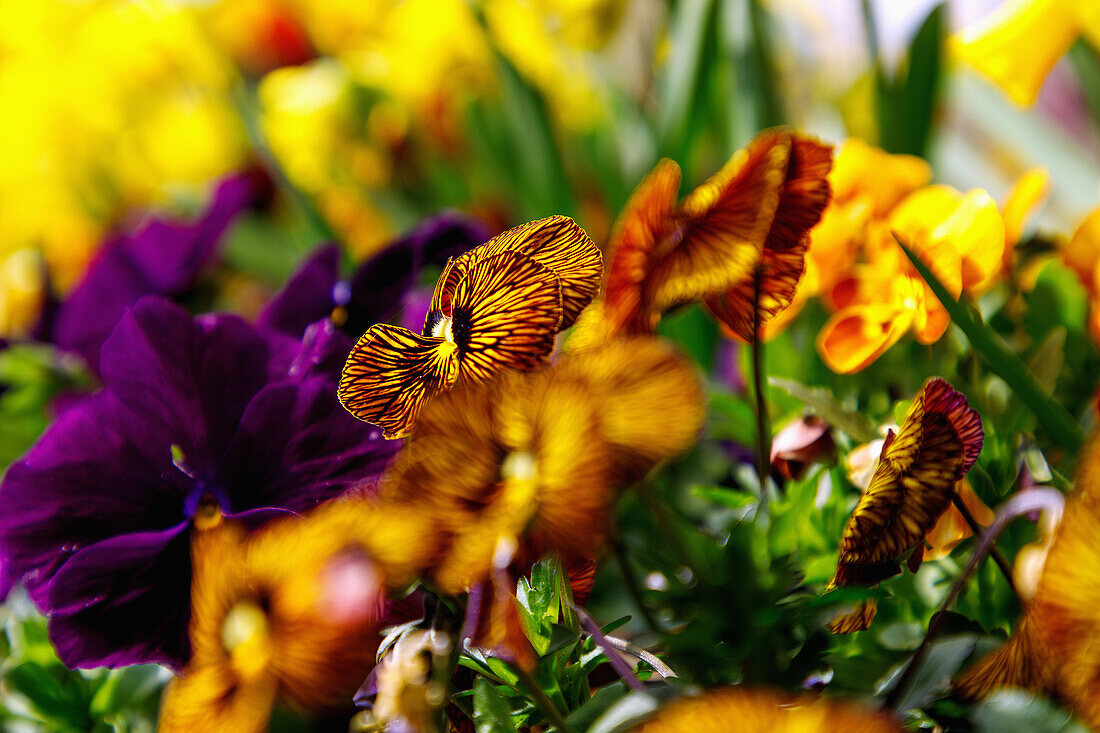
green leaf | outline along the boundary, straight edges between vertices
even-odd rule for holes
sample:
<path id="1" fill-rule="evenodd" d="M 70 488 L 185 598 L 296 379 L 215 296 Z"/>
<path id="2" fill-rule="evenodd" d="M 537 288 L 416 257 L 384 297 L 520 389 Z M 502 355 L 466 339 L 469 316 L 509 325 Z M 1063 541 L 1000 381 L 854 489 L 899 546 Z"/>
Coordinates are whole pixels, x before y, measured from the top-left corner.
<path id="1" fill-rule="evenodd" d="M 590 726 L 614 704 L 620 700 L 627 694 L 628 690 L 623 682 L 617 682 L 605 686 L 599 689 L 580 707 L 572 712 L 567 718 L 567 722 L 573 730 L 578 731 L 588 730 Z"/>
<path id="2" fill-rule="evenodd" d="M 478 677 L 474 683 L 473 699 L 474 703 L 474 723 L 478 733 L 516 733 L 516 728 L 513 721 L 510 706 L 506 698 L 501 695 L 490 681 L 483 677 Z"/>
<path id="3" fill-rule="evenodd" d="M 669 21 L 669 39 L 671 43 L 671 53 L 658 82 L 659 108 L 661 112 L 658 128 L 662 148 L 667 154 L 672 151 L 680 150 L 688 130 L 702 78 L 708 66 L 705 62 L 704 53 L 708 44 L 704 43 L 706 32 L 714 25 L 715 0 L 681 0 L 674 8 Z"/>
<path id="4" fill-rule="evenodd" d="M 1038 382 L 1046 392 L 1053 394 L 1057 384 L 1058 377 L 1064 364 L 1065 358 L 1064 350 L 1067 336 L 1066 327 L 1058 326 L 1051 331 L 1032 355 L 1028 362 L 1028 366 Z"/>
<path id="5" fill-rule="evenodd" d="M 876 97 L 876 114 L 879 128 L 880 146 L 890 152 L 923 155 L 926 149 L 933 121 L 934 111 L 941 73 L 941 60 L 945 23 L 945 5 L 941 3 L 928 15 L 911 44 L 905 65 L 894 79 L 888 79 L 880 57 L 875 59 Z M 865 13 L 869 13 L 869 3 L 864 2 Z"/>
<path id="6" fill-rule="evenodd" d="M 829 424 L 847 434 L 860 443 L 868 442 L 878 437 L 870 420 L 863 415 L 846 409 L 839 403 L 828 389 L 820 387 L 810 387 L 793 380 L 771 377 L 767 380 L 771 385 L 781 388 L 804 403 Z"/>
<path id="7" fill-rule="evenodd" d="M 905 253 L 948 312 L 952 320 L 969 339 L 973 348 L 987 363 L 991 370 L 1000 376 L 1033 413 L 1042 425 L 1061 446 L 1072 452 L 1077 452 L 1085 442 L 1087 436 L 1082 428 L 1066 410 L 1040 384 L 1017 355 L 1010 350 L 998 334 L 987 325 L 976 320 L 969 309 L 959 301 L 955 300 L 922 260 L 912 252 L 895 232 L 895 237 Z"/>
<path id="8" fill-rule="evenodd" d="M 977 733 L 1084 733 L 1086 728 L 1072 720 L 1072 716 L 1049 701 L 1038 697 L 1028 692 L 1013 690 L 1004 690 L 994 693 L 975 709 L 972 718 Z"/>
<path id="9" fill-rule="evenodd" d="M 978 636 L 972 634 L 965 634 L 943 639 L 933 644 L 920 667 L 910 680 L 908 689 L 903 691 L 894 708 L 899 712 L 919 707 L 926 704 L 938 693 L 947 688 L 951 680 L 960 670 L 964 662 L 971 656 Z M 884 680 L 877 685 L 876 694 L 884 694 L 894 686 L 910 661 L 907 659 L 894 667 Z"/>
<path id="10" fill-rule="evenodd" d="M 652 715 L 663 703 L 683 692 L 674 686 L 650 687 L 643 691 L 634 691 L 623 697 L 609 707 L 606 712 L 597 719 L 588 730 L 588 733 L 621 733 L 628 730 Z"/>
<path id="11" fill-rule="evenodd" d="M 720 486 L 695 486 L 691 488 L 692 494 L 711 502 L 739 512 L 745 515 L 756 506 L 758 500 L 756 496 L 747 492 Z"/>

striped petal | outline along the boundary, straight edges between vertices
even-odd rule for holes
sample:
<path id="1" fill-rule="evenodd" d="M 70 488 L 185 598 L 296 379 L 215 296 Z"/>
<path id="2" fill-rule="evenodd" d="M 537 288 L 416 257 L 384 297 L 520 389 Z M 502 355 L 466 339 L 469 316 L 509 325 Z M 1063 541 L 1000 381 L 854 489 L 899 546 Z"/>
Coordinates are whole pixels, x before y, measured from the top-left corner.
<path id="1" fill-rule="evenodd" d="M 483 384 L 505 369 L 529 370 L 543 363 L 553 349 L 554 339 L 562 323 L 562 285 L 554 272 L 531 258 L 514 251 L 505 251 L 477 262 L 456 282 L 452 301 L 452 337 L 458 349 L 460 377 L 469 382 Z"/>
<path id="2" fill-rule="evenodd" d="M 754 278 L 750 278 L 722 296 L 708 299 L 705 304 L 708 310 L 742 340 L 751 343 L 756 337 L 756 333 L 792 303 L 805 268 L 805 257 L 808 247 L 808 240 L 804 237 L 796 246 L 782 250 L 766 249 Z"/>
<path id="3" fill-rule="evenodd" d="M 636 188 L 624 207 L 616 223 L 610 239 L 611 259 L 608 266 L 604 314 L 612 330 L 630 334 L 652 333 L 655 328 L 650 306 L 643 298 L 645 284 L 656 262 L 658 246 L 672 233 L 673 214 L 681 182 L 680 168 L 674 161 L 663 158 Z"/>
<path id="4" fill-rule="evenodd" d="M 603 262 L 601 252 L 581 227 L 568 217 L 559 215 L 538 220 L 512 228 L 452 261 L 441 276 L 432 308 L 449 315 L 450 301 L 454 296 L 458 284 L 477 263 L 507 252 L 514 252 L 526 256 L 554 273 L 561 281 L 563 318 L 560 329 L 568 328 L 598 293 L 603 272 Z"/>
<path id="5" fill-rule="evenodd" d="M 969 407 L 964 397 L 939 377 L 928 380 L 914 399 L 896 435 L 888 437 L 870 484 L 850 517 L 843 533 L 837 570 L 828 587 L 871 585 L 901 572 L 901 562 L 920 547 L 925 536 L 950 504 L 956 485 L 973 464 L 981 448 L 983 435 L 979 415 Z"/>
<path id="6" fill-rule="evenodd" d="M 664 312 L 678 305 L 723 293 L 750 277 L 759 261 L 776 213 L 791 154 L 791 137 L 787 131 L 775 130 L 758 135 L 749 146 L 735 155 L 721 170 L 692 192 L 681 205 L 677 213 L 680 226 L 673 237 L 657 245 L 659 261 L 649 276 L 643 296 L 656 310 Z M 671 248 L 665 255 L 661 248 Z"/>
<path id="7" fill-rule="evenodd" d="M 434 395 L 454 384 L 459 374 L 455 343 L 442 338 L 423 337 L 397 326 L 379 324 L 372 327 L 361 337 L 349 356 L 344 368 L 338 390 L 339 399 L 346 409 L 359 419 L 382 428 L 384 437 L 394 439 L 403 437 L 411 430 L 424 403 Z"/>

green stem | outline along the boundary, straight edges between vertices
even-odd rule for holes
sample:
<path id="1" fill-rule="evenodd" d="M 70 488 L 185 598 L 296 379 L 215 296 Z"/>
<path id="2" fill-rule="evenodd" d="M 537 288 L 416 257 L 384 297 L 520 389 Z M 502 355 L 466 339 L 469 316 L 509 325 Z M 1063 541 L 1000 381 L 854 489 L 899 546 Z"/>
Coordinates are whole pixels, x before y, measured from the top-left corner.
<path id="1" fill-rule="evenodd" d="M 1014 584 L 1012 568 L 1009 562 L 1003 553 L 996 545 L 991 545 L 990 554 L 1000 569 L 1011 590 L 1016 594 L 1016 589 Z M 952 498 L 955 507 L 960 513 L 969 526 L 975 537 L 981 541 L 984 537 L 984 531 L 956 493 Z"/>
<path id="2" fill-rule="evenodd" d="M 754 283 L 754 335 L 751 346 L 758 449 L 757 466 L 760 489 L 760 502 L 763 506 L 767 501 L 767 481 L 770 471 L 771 434 L 768 419 L 766 395 L 764 391 L 762 325 L 760 321 L 759 296 L 760 278 L 757 272 Z"/>
<path id="3" fill-rule="evenodd" d="M 1086 433 L 1067 410 L 1046 392 L 1019 357 L 1011 351 L 1000 337 L 986 325 L 977 321 L 966 306 L 950 294 L 919 256 L 912 252 L 896 231 L 893 236 L 919 273 L 948 312 L 952 320 L 966 335 L 975 351 L 986 361 L 990 369 L 1001 377 L 1032 412 L 1060 446 L 1074 453 L 1078 452 L 1086 440 Z"/>
<path id="4" fill-rule="evenodd" d="M 615 537 L 612 543 L 613 553 L 624 580 L 628 593 L 643 619 L 651 631 L 659 635 L 662 633 L 656 621 L 644 603 L 644 599 L 636 577 L 629 563 L 629 559 L 626 554 L 626 549 L 620 537 Z"/>
<path id="5" fill-rule="evenodd" d="M 981 540 L 970 561 L 943 602 L 938 612 L 932 616 L 926 635 L 884 701 L 884 707 L 897 711 L 903 694 L 927 655 L 947 616 L 945 612 L 953 605 L 972 573 L 988 553 L 996 539 L 1011 520 L 1018 516 L 1029 512 L 1063 505 L 1065 499 L 1056 489 L 1038 489 L 1016 495 L 1003 505 L 991 527 Z"/>
<path id="6" fill-rule="evenodd" d="M 518 666 L 512 667 L 521 683 L 527 688 L 536 703 L 546 716 L 561 733 L 572 733 L 570 728 L 561 712 L 545 693 L 530 674 Z"/>

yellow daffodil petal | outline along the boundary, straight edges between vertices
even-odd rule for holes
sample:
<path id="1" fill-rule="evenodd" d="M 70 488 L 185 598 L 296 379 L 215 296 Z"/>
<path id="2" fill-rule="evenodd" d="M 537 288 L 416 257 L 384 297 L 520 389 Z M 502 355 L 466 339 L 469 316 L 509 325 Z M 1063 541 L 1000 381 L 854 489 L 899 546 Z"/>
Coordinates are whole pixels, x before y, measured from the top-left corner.
<path id="1" fill-rule="evenodd" d="M 1050 186 L 1050 174 L 1043 168 L 1034 168 L 1026 172 L 1017 179 L 1004 202 L 1001 212 L 1004 221 L 1006 248 L 1005 253 L 1006 262 L 1010 262 L 1012 251 L 1021 238 L 1028 220 L 1031 215 L 1047 196 Z"/>
<path id="2" fill-rule="evenodd" d="M 1010 98 L 1019 105 L 1028 106 L 1033 104 L 1045 79 L 1058 60 L 1068 51 L 1080 32 L 1078 20 L 1067 6 L 1067 0 L 1005 0 L 981 21 L 950 39 L 949 46 L 953 53 L 1001 87 Z"/>
<path id="3" fill-rule="evenodd" d="M 1062 254 L 1065 264 L 1077 274 L 1079 280 L 1091 293 L 1095 293 L 1094 284 L 1094 272 L 1100 260 L 1100 208 L 1090 214 L 1078 227 L 1068 244 L 1064 247 Z"/>
<path id="4" fill-rule="evenodd" d="M 834 201 L 840 204 L 849 204 L 857 198 L 865 197 L 870 204 L 870 213 L 876 217 L 884 217 L 909 193 L 927 184 L 932 178 L 931 166 L 919 156 L 891 154 L 870 145 L 857 138 L 848 138 L 840 147 L 837 153 L 834 167 L 829 178 L 833 193 Z"/>

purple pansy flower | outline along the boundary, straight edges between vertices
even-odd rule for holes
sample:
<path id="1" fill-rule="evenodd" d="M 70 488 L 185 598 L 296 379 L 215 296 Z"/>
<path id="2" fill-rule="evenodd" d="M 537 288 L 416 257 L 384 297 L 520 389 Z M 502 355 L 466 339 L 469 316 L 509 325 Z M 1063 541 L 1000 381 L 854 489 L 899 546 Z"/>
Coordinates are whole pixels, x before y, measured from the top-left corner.
<path id="1" fill-rule="evenodd" d="M 126 312 L 102 347 L 100 369 L 105 388 L 66 410 L 21 461 L 11 466 L 0 486 L 0 561 L 23 581 L 31 598 L 49 617 L 50 636 L 62 660 L 71 667 L 115 666 L 156 661 L 179 669 L 190 655 L 187 637 L 190 579 L 189 537 L 195 512 L 204 504 L 215 503 L 223 514 L 259 522 L 280 511 L 302 511 L 379 475 L 399 446 L 349 415 L 338 404 L 334 382 L 321 366 L 334 330 L 324 323 L 310 329 L 303 340 L 259 329 L 232 315 L 216 314 L 194 317 L 160 297 L 148 296 Z"/>
<path id="2" fill-rule="evenodd" d="M 217 186 L 206 212 L 195 221 L 184 222 L 153 218 L 135 233 L 120 235 L 106 242 L 75 289 L 57 305 L 51 320 L 52 332 L 42 334 L 64 349 L 80 353 L 93 371 L 98 373 L 100 348 L 126 309 L 144 295 L 157 294 L 176 297 L 193 288 L 199 276 L 213 258 L 226 230 L 237 216 L 266 197 L 271 185 L 261 171 L 251 171 L 227 178 Z"/>
<path id="3" fill-rule="evenodd" d="M 356 338 L 370 326 L 398 315 L 405 308 L 407 295 L 415 291 L 418 279 L 424 267 L 432 264 L 443 266 L 447 260 L 489 239 L 491 233 L 483 224 L 455 213 L 445 213 L 426 220 L 415 229 L 393 242 L 361 265 L 349 280 L 340 277 L 340 251 L 335 245 L 323 247 L 313 254 L 291 277 L 283 288 L 264 306 L 257 319 L 257 326 L 296 336 L 301 335 L 308 324 L 330 316 L 337 307 L 343 309 L 342 331 Z"/>

